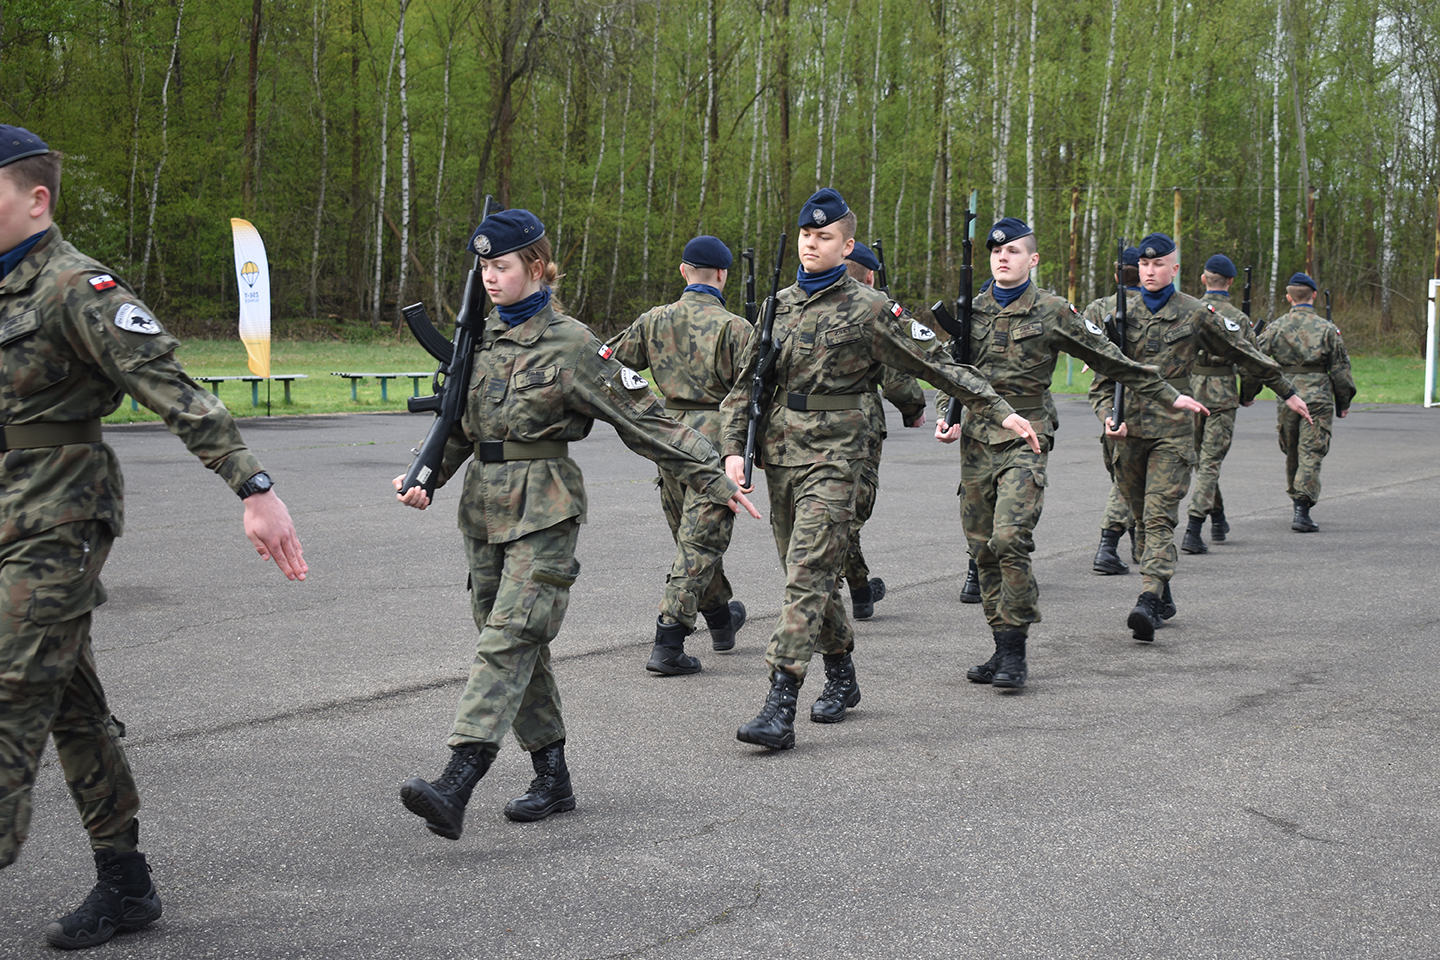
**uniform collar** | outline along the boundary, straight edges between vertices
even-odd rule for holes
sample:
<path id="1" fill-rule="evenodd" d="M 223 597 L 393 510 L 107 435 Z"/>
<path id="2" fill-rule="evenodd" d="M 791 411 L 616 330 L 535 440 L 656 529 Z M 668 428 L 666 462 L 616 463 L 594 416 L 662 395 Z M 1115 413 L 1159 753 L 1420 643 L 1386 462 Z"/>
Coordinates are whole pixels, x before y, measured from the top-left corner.
<path id="1" fill-rule="evenodd" d="M 524 322 L 511 328 L 499 315 L 498 308 L 493 308 L 486 322 L 487 340 L 491 342 L 501 339 L 506 339 L 514 341 L 525 347 L 533 346 L 543 335 L 556 317 L 552 300 Z"/>
<path id="2" fill-rule="evenodd" d="M 687 286 L 682 293 L 681 301 L 700 302 L 704 303 L 715 302 L 724 305 L 726 301 L 723 295 L 714 286 L 703 284 L 693 284 Z"/>
<path id="3" fill-rule="evenodd" d="M 994 306 L 996 313 L 1021 313 L 1028 312 L 1038 300 L 1038 289 L 1032 280 L 1017 298 L 1007 306 L 1001 307 L 993 294 L 993 284 L 988 284 L 980 296 L 987 298 Z"/>
<path id="4" fill-rule="evenodd" d="M 58 226 L 53 225 L 44 232 L 28 253 L 0 282 L 0 291 L 15 292 L 27 287 L 44 267 L 59 242 L 62 238 Z"/>

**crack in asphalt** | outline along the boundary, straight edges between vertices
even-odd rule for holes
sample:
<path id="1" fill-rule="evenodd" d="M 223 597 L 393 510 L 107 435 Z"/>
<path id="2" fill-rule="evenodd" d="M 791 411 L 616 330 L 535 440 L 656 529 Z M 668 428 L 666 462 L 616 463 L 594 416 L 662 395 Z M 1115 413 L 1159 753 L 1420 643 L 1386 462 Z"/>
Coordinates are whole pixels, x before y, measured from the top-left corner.
<path id="1" fill-rule="evenodd" d="M 1311 840 L 1329 845 L 1335 845 L 1337 841 L 1307 833 L 1302 830 L 1299 822 L 1264 813 L 1253 807 L 1247 806 L 1242 809 L 1246 812 L 1261 819 L 1278 828 L 1286 835 Z"/>
<path id="2" fill-rule="evenodd" d="M 696 937 L 733 919 L 737 911 L 756 908 L 760 902 L 763 879 L 757 878 L 753 890 L 753 896 L 748 903 L 744 902 L 733 904 L 707 920 L 671 935 L 647 944 L 615 953 L 583 958 L 583 960 L 621 960 L 644 956 L 647 952 L 666 945 L 679 943 Z"/>

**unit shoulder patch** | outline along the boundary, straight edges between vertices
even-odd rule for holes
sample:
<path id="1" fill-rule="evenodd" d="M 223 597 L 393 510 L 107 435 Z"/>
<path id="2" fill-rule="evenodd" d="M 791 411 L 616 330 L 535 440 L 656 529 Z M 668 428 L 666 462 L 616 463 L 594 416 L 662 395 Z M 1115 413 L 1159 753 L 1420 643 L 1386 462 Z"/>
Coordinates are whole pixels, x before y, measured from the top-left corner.
<path id="1" fill-rule="evenodd" d="M 115 325 L 121 329 L 138 334 L 153 335 L 161 332 L 161 328 L 157 321 L 144 310 L 140 305 L 133 303 L 126 303 L 119 308 L 114 318 Z"/>
<path id="2" fill-rule="evenodd" d="M 919 341 L 930 341 L 936 339 L 936 335 L 934 331 L 917 320 L 911 320 L 911 333 L 912 339 Z"/>
<path id="3" fill-rule="evenodd" d="M 622 367 L 620 375 L 620 382 L 626 389 L 633 390 L 648 389 L 649 385 L 645 378 L 633 370 L 627 367 Z"/>

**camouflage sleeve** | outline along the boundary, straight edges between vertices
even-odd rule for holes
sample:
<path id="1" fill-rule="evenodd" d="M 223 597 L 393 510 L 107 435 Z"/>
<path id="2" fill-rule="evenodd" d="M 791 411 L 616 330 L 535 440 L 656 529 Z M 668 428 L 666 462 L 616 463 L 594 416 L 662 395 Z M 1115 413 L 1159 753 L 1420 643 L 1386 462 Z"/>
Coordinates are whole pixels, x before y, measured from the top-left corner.
<path id="1" fill-rule="evenodd" d="M 929 381 L 949 396 L 957 398 L 975 415 L 982 417 L 998 426 L 1015 411 L 991 386 L 975 367 L 952 362 L 943 356 L 929 357 L 898 325 L 910 322 L 903 313 L 898 320 L 882 311 L 873 322 L 872 358 L 888 367 Z"/>
<path id="2" fill-rule="evenodd" d="M 1102 327 L 1092 319 L 1080 317 L 1068 303 L 1063 303 L 1057 310 L 1058 319 L 1051 333 L 1053 347 L 1080 359 L 1095 371 L 1092 392 L 1095 382 L 1103 381 L 1102 390 L 1107 386 L 1112 400 L 1114 382 L 1118 380 L 1139 395 L 1167 407 L 1171 406 L 1180 395 L 1179 391 L 1164 381 L 1156 367 L 1141 364 L 1126 357 L 1104 334 Z M 1101 419 L 1109 415 L 1108 402 L 1107 408 Z M 1091 396 L 1092 409 L 1097 401 Z"/>
<path id="3" fill-rule="evenodd" d="M 721 457 L 744 455 L 748 424 L 748 408 L 752 382 L 758 361 L 759 345 L 758 327 L 754 329 L 741 352 L 740 361 L 733 384 L 721 405 Z"/>
<path id="4" fill-rule="evenodd" d="M 1332 325 L 1327 332 L 1327 369 L 1335 400 L 1336 413 L 1347 411 L 1358 391 L 1348 354 L 1339 330 Z"/>
<path id="5" fill-rule="evenodd" d="M 620 364 L 638 371 L 645 370 L 651 366 L 646 340 L 646 321 L 650 314 L 649 310 L 634 321 L 630 326 L 607 342 L 614 351 L 614 357 Z"/>
<path id="6" fill-rule="evenodd" d="M 905 373 L 898 372 L 887 366 L 882 369 L 880 388 L 883 396 L 900 411 L 906 424 L 912 423 L 925 411 L 926 403 L 923 391 L 915 377 Z"/>
<path id="7" fill-rule="evenodd" d="M 1196 312 L 1198 332 L 1202 348 L 1213 356 L 1228 358 L 1240 368 L 1242 375 L 1251 377 L 1268 387 L 1283 401 L 1295 393 L 1293 385 L 1283 374 L 1279 365 L 1245 337 L 1240 322 L 1225 319 L 1207 304 L 1204 310 Z"/>
<path id="8" fill-rule="evenodd" d="M 733 323 L 724 328 L 718 340 L 714 358 L 715 374 L 719 381 L 732 387 L 739 382 L 741 369 L 746 356 L 753 351 L 752 342 L 755 336 L 755 328 L 742 320 L 738 323 Z"/>

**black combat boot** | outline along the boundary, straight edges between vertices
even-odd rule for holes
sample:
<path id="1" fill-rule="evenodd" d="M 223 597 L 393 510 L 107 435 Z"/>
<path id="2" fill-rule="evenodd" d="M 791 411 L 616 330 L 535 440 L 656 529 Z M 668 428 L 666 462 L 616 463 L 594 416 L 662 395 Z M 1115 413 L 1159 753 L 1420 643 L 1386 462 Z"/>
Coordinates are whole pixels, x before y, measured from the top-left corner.
<path id="1" fill-rule="evenodd" d="M 1188 554 L 1203 554 L 1208 552 L 1208 548 L 1201 535 L 1204 522 L 1204 516 L 1199 517 L 1189 516 L 1187 528 L 1182 540 L 1181 549 Z"/>
<path id="2" fill-rule="evenodd" d="M 735 634 L 746 621 L 747 615 L 745 606 L 739 601 L 732 600 L 725 606 L 712 611 L 701 611 L 705 619 L 712 638 L 712 649 L 718 652 L 730 651 L 735 645 Z"/>
<path id="3" fill-rule="evenodd" d="M 1100 543 L 1093 561 L 1093 570 L 1098 573 L 1110 575 L 1119 574 L 1128 574 L 1130 570 L 1129 566 L 1122 561 L 1118 554 L 1118 544 L 1122 531 L 1107 530 L 1102 529 L 1100 537 Z M 1133 532 L 1132 534 L 1132 557 L 1133 555 Z"/>
<path id="4" fill-rule="evenodd" d="M 737 740 L 766 747 L 773 750 L 791 749 L 795 746 L 794 721 L 800 682 L 783 670 L 776 670 L 772 679 L 772 686 L 758 715 L 737 730 Z"/>
<path id="5" fill-rule="evenodd" d="M 1217 543 L 1224 542 L 1227 538 L 1230 527 L 1224 513 L 1223 509 L 1216 509 L 1211 512 L 1211 541 Z"/>
<path id="6" fill-rule="evenodd" d="M 1177 608 L 1171 591 L 1170 582 L 1166 580 L 1156 608 L 1157 613 L 1162 623 L 1176 616 Z"/>
<path id="7" fill-rule="evenodd" d="M 436 781 L 430 782 L 412 776 L 401 785 L 401 801 L 409 811 L 426 819 L 426 826 L 431 832 L 451 840 L 458 840 L 461 836 L 465 808 L 475 786 L 490 767 L 494 754 L 476 745 L 453 747 L 451 758 L 444 772 Z"/>
<path id="8" fill-rule="evenodd" d="M 1159 610 L 1160 601 L 1157 595 L 1146 592 L 1142 592 L 1127 619 L 1127 626 L 1132 630 L 1134 639 L 1142 641 L 1153 641 L 1156 629 L 1161 625 Z"/>
<path id="9" fill-rule="evenodd" d="M 852 613 L 855 620 L 862 620 L 870 618 L 874 612 L 874 598 L 871 583 L 867 581 L 859 587 L 851 587 L 850 592 L 852 603 Z"/>
<path id="10" fill-rule="evenodd" d="M 991 682 L 994 687 L 1002 689 L 1019 689 L 1025 686 L 1028 675 L 1026 656 L 1026 633 L 1022 630 L 1012 628 L 995 632 L 995 641 L 1000 658 L 1000 662 L 995 671 Z"/>
<path id="11" fill-rule="evenodd" d="M 961 603 L 974 604 L 982 602 L 981 590 L 978 575 L 978 566 L 972 557 L 968 563 L 967 575 L 960 591 L 960 599 Z"/>
<path id="12" fill-rule="evenodd" d="M 542 820 L 554 813 L 574 810 L 576 806 L 570 778 L 564 755 L 565 740 L 563 739 L 530 754 L 536 775 L 525 794 L 508 802 L 504 809 L 505 816 L 513 821 L 529 822 Z"/>
<path id="13" fill-rule="evenodd" d="M 684 638 L 694 630 L 680 623 L 667 623 L 657 618 L 656 635 L 650 657 L 646 665 L 646 670 L 659 675 L 669 676 L 693 674 L 701 671 L 702 667 L 698 659 L 684 653 Z M 730 644 L 733 646 L 733 635 Z"/>
<path id="14" fill-rule="evenodd" d="M 827 682 L 819 697 L 812 707 L 810 714 L 813 723 L 837 723 L 844 720 L 848 709 L 859 704 L 861 697 L 852 655 L 846 653 L 839 655 L 825 655 L 824 659 Z"/>
<path id="15" fill-rule="evenodd" d="M 104 943 L 118 933 L 137 931 L 161 917 L 162 905 L 150 876 L 150 869 L 143 854 L 136 852 L 117 853 L 112 850 L 94 851 L 97 876 L 97 883 L 79 909 L 47 925 L 45 936 L 50 945 L 64 949 L 82 949 Z"/>
<path id="16" fill-rule="evenodd" d="M 1136 526 L 1132 524 L 1127 529 L 1130 545 L 1131 563 L 1139 563 L 1138 555 Z"/>
<path id="17" fill-rule="evenodd" d="M 988 660 L 972 667 L 967 670 L 966 677 L 969 682 L 980 684 L 988 684 L 992 682 L 995 673 L 1003 657 L 1002 652 L 997 642 L 994 652 Z"/>
<path id="18" fill-rule="evenodd" d="M 1305 533 L 1318 531 L 1319 527 L 1311 518 L 1309 514 L 1309 509 L 1312 504 L 1309 500 L 1297 499 L 1294 503 L 1294 513 L 1292 523 L 1292 531 Z"/>

